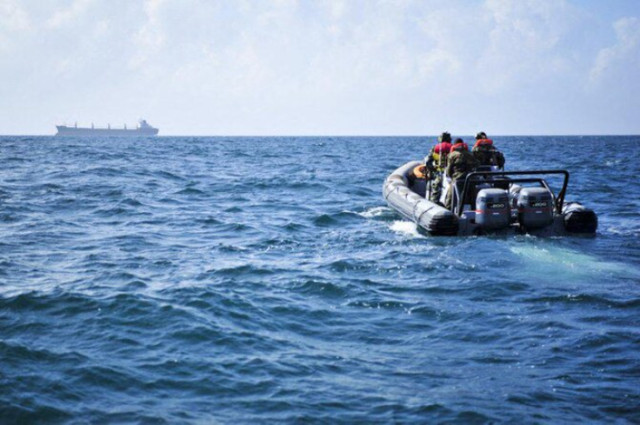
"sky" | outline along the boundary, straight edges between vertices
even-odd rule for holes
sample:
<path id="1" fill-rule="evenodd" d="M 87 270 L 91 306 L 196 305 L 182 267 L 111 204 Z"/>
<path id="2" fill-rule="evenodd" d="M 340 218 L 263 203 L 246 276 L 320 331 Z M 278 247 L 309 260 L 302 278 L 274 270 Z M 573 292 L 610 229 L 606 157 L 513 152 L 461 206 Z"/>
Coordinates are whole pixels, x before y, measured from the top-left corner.
<path id="1" fill-rule="evenodd" d="M 640 0 L 41 0 L 0 0 L 0 134 L 55 134 L 55 124 L 133 126 L 141 117 L 160 129 L 160 135 L 434 135 L 446 130 L 456 134 L 474 134 L 482 129 L 490 135 L 640 134 Z"/>

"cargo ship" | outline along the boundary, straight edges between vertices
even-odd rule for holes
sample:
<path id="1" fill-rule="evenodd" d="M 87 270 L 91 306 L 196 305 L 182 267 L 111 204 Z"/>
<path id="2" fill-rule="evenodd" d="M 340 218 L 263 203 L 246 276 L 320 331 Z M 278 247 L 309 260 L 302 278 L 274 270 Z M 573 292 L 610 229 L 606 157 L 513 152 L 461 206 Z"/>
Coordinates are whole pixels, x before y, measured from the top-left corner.
<path id="1" fill-rule="evenodd" d="M 157 136 L 159 129 L 155 128 L 148 124 L 146 120 L 140 120 L 139 125 L 133 129 L 127 129 L 126 123 L 123 128 L 112 128 L 109 124 L 107 128 L 95 128 L 93 125 L 89 128 L 78 127 L 76 123 L 73 127 L 69 126 L 61 125 L 56 126 L 57 130 L 56 136 L 71 136 L 75 137 L 79 136 L 100 137 L 142 137 Z"/>

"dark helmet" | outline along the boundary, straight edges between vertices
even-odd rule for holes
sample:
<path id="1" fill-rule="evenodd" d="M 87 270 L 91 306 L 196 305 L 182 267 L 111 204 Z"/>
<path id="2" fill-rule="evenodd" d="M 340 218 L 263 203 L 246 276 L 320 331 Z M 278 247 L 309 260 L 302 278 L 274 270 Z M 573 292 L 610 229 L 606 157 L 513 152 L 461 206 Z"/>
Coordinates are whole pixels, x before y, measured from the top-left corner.
<path id="1" fill-rule="evenodd" d="M 477 132 L 476 138 L 475 136 L 476 140 L 481 139 L 486 139 L 487 137 L 486 133 L 482 131 L 478 133 Z"/>
<path id="2" fill-rule="evenodd" d="M 444 131 L 438 139 L 441 142 L 451 142 L 451 137 L 450 133 Z"/>

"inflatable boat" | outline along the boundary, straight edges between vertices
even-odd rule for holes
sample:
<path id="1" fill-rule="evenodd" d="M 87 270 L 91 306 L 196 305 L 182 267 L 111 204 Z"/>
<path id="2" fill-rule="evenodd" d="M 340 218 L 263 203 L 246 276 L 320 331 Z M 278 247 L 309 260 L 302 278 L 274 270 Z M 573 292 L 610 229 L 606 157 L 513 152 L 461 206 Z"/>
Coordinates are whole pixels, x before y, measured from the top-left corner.
<path id="1" fill-rule="evenodd" d="M 467 175 L 466 179 L 453 184 L 447 178 L 443 178 L 442 195 L 439 204 L 429 200 L 427 180 L 417 171 L 422 164 L 417 161 L 411 161 L 392 172 L 383 183 L 383 195 L 390 207 L 431 235 L 463 236 L 488 234 L 527 233 L 542 236 L 585 235 L 595 235 L 598 222 L 596 214 L 591 210 L 576 202 L 566 202 L 565 198 L 570 174 L 565 170 L 503 171 L 490 167 L 482 167 Z M 453 199 L 451 210 L 442 206 L 450 185 L 453 191 Z M 550 187 L 546 179 L 562 180 L 562 186 L 556 195 Z"/>

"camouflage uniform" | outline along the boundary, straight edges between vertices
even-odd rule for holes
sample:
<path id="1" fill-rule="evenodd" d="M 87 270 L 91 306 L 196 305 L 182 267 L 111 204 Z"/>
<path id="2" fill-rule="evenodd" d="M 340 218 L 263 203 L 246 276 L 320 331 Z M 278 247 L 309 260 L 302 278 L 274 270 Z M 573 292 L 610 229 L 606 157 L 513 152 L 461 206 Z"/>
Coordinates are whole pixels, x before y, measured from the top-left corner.
<path id="1" fill-rule="evenodd" d="M 447 132 L 440 136 L 440 142 L 432 148 L 425 160 L 425 165 L 430 177 L 430 191 L 429 200 L 439 204 L 442 190 L 443 173 L 446 167 L 448 155 L 451 146 L 450 141 L 450 136 Z"/>
<path id="2" fill-rule="evenodd" d="M 439 204 L 442 192 L 442 185 L 443 177 L 442 172 L 437 172 L 432 174 L 432 178 L 430 182 L 431 189 L 429 195 L 429 200 L 435 203 Z"/>
<path id="3" fill-rule="evenodd" d="M 451 184 L 445 198 L 445 207 L 451 210 L 454 186 L 458 180 L 464 180 L 467 174 L 473 171 L 477 167 L 478 162 L 472 153 L 468 152 L 468 147 L 463 143 L 457 143 L 452 146 L 448 159 L 448 163 L 446 169 L 446 175 L 452 179 Z"/>
<path id="4" fill-rule="evenodd" d="M 479 163 L 479 165 L 490 166 L 498 166 L 499 168 L 503 168 L 505 163 L 504 155 L 494 147 L 491 139 L 486 138 L 486 134 L 480 132 L 476 142 L 472 150 L 472 153 Z M 483 137 L 479 138 L 481 134 Z"/>

